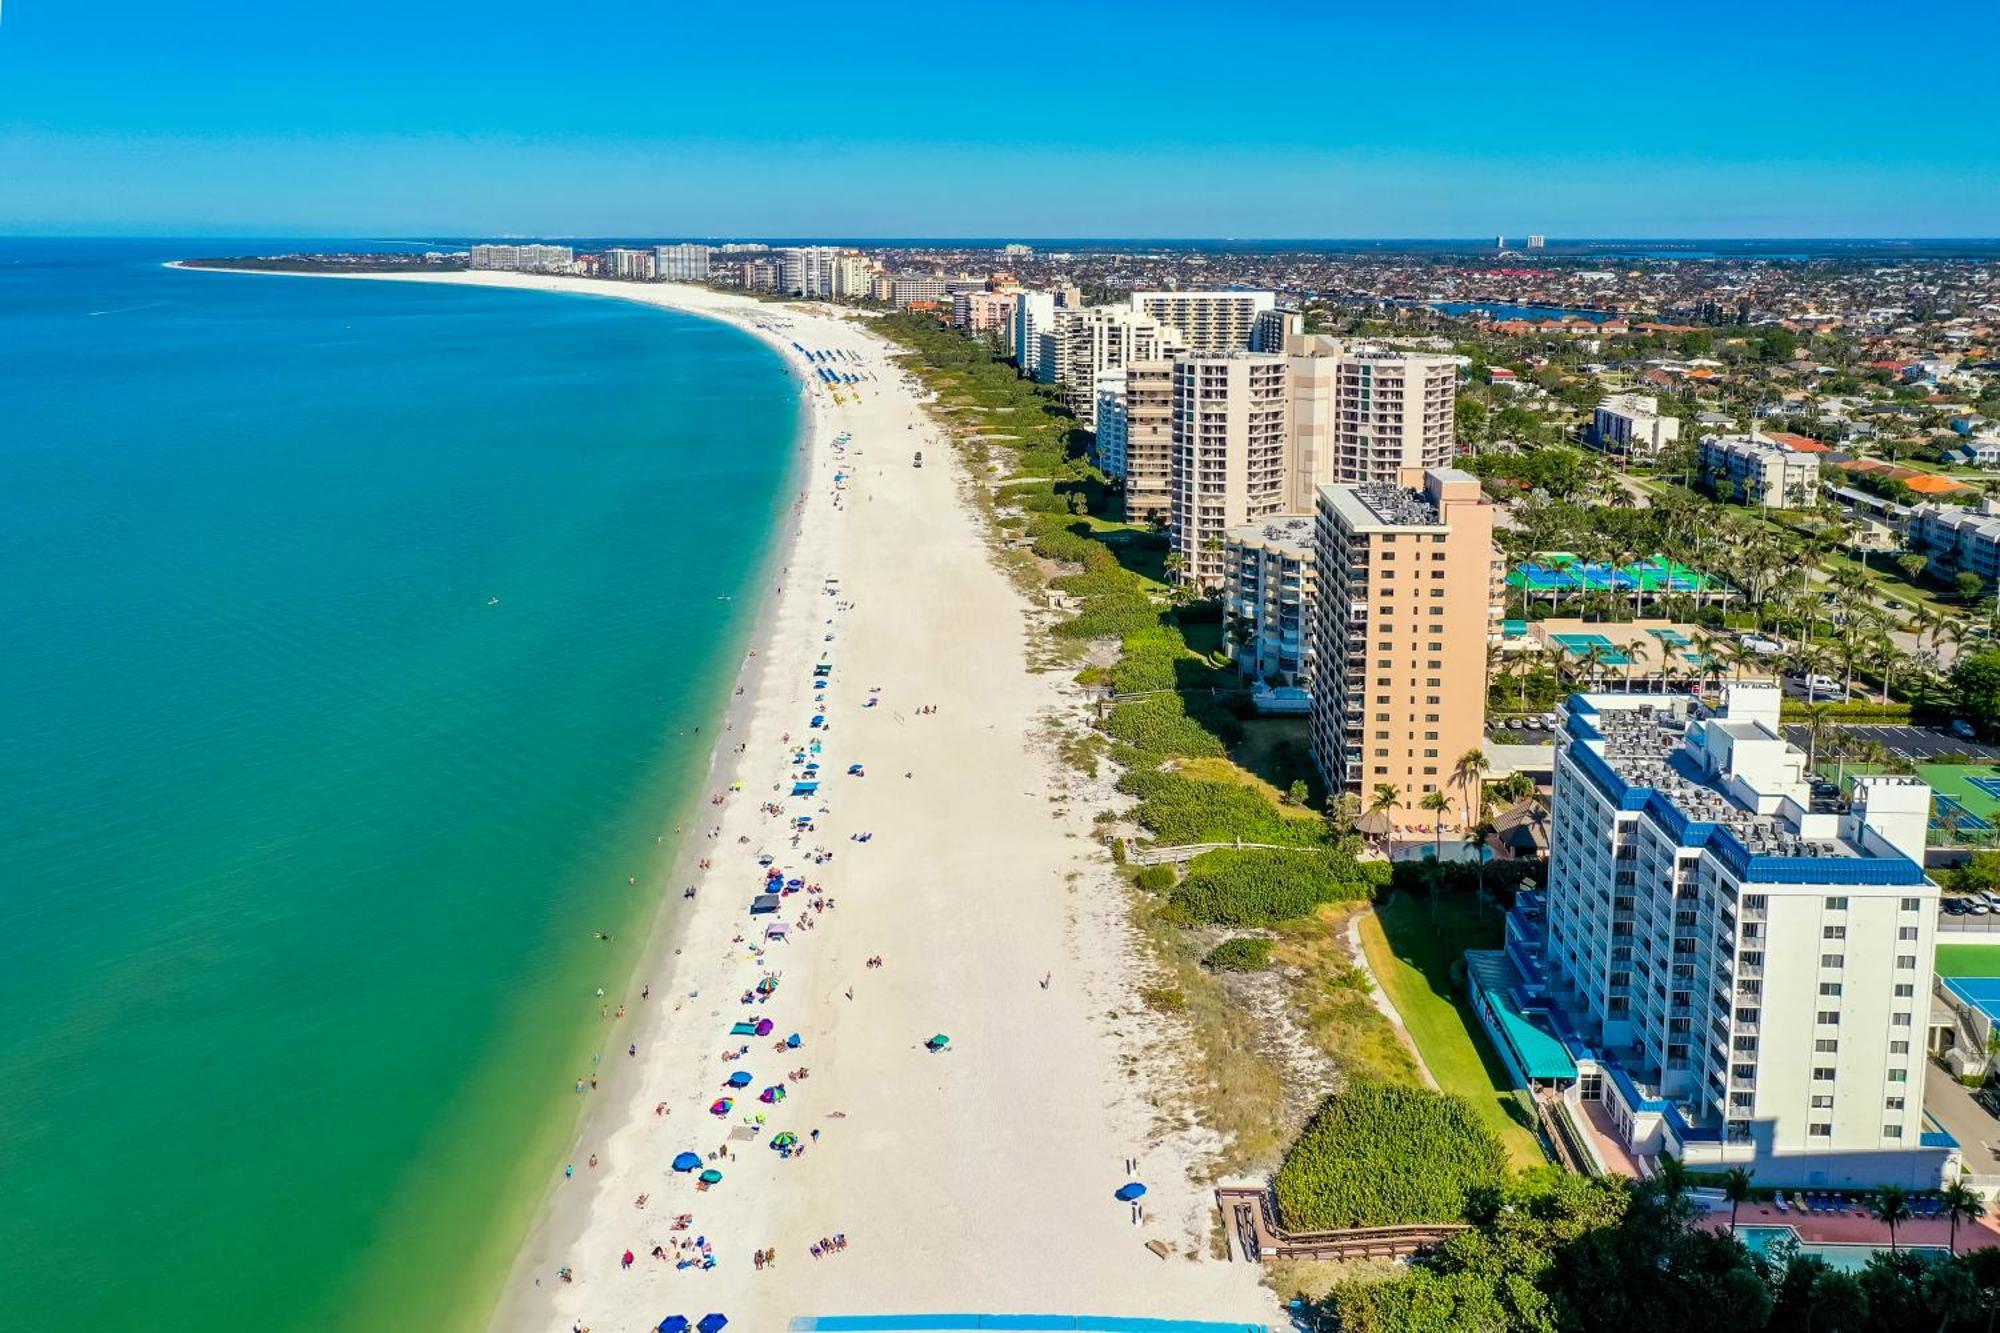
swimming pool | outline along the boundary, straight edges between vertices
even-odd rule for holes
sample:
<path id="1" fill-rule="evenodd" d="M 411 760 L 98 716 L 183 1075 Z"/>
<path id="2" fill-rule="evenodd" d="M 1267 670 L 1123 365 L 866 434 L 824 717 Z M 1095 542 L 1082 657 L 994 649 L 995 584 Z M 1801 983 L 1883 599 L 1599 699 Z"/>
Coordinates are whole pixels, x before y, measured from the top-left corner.
<path id="1" fill-rule="evenodd" d="M 1737 1231 L 1737 1236 L 1753 1254 L 1766 1255 L 1772 1246 L 1783 1240 L 1799 1241 L 1799 1252 L 1820 1258 L 1837 1270 L 1852 1272 L 1863 1269 L 1873 1254 L 1887 1250 L 1888 1246 L 1854 1243 L 1808 1242 L 1801 1240 L 1796 1229 L 1788 1226 L 1742 1226 Z M 1901 1245 L 1900 1250 L 1936 1257 L 1948 1254 L 1945 1247 L 1913 1245 Z"/>

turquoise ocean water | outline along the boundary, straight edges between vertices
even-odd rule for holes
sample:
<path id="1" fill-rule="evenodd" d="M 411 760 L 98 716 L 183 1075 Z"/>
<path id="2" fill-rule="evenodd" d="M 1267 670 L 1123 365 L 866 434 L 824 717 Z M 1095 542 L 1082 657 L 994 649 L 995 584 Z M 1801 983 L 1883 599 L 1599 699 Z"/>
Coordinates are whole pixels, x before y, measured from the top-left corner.
<path id="1" fill-rule="evenodd" d="M 617 1001 L 657 895 L 677 806 L 690 795 L 746 637 L 761 563 L 789 496 L 800 395 L 775 355 L 738 331 L 609 299 L 169 271 L 159 261 L 184 254 L 269 251 L 269 242 L 0 241 L 0 1196 L 0 1311 L 37 1330 L 405 1329 L 477 1326 L 559 1157 L 581 1101 L 570 1086 L 619 1035 L 598 1017 L 597 986 Z"/>

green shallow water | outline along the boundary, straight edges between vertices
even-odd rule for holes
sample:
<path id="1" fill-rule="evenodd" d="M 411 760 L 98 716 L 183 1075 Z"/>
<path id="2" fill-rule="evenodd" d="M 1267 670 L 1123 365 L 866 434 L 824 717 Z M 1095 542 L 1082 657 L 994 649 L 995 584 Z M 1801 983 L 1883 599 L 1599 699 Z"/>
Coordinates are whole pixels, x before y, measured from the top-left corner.
<path id="1" fill-rule="evenodd" d="M 690 795 L 747 634 L 757 572 L 786 503 L 800 410 L 798 390 L 775 355 L 736 330 L 606 299 L 162 271 L 159 259 L 268 245 L 0 241 L 0 1015 L 0 1308 L 38 1330 L 476 1327 L 581 1109 L 570 1083 L 622 1040 L 598 1016 L 597 986 L 615 1005 L 658 894 L 676 810 Z"/>

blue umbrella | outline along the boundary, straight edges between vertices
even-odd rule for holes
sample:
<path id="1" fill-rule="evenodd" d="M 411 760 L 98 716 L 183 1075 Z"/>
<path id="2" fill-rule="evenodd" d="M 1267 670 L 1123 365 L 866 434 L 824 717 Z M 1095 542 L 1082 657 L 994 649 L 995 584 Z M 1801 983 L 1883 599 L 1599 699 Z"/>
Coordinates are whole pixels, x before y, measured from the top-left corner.
<path id="1" fill-rule="evenodd" d="M 658 1333 L 685 1333 L 691 1327 L 687 1317 L 680 1315 L 672 1315 L 662 1320 L 658 1326 Z"/>
<path id="2" fill-rule="evenodd" d="M 730 1087 L 747 1087 L 752 1081 L 752 1074 L 746 1070 L 738 1070 L 729 1075 L 727 1082 Z"/>
<path id="3" fill-rule="evenodd" d="M 1122 1186 L 1115 1192 L 1115 1196 L 1119 1201 L 1132 1202 L 1144 1196 L 1147 1191 L 1146 1185 L 1135 1181 Z"/>
<path id="4" fill-rule="evenodd" d="M 728 1321 L 726 1316 L 719 1313 L 711 1313 L 702 1317 L 697 1326 L 701 1333 L 716 1333 L 727 1325 Z"/>
<path id="5" fill-rule="evenodd" d="M 673 1170 L 684 1173 L 692 1171 L 701 1166 L 703 1160 L 698 1154 L 691 1152 L 682 1152 L 676 1156 L 672 1163 Z"/>

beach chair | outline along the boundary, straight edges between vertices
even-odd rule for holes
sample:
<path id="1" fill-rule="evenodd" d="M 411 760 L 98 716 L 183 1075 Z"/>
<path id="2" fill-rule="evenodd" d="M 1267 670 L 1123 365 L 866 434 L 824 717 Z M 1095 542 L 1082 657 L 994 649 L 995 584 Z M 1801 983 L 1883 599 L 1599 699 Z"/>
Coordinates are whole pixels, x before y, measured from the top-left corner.
<path id="1" fill-rule="evenodd" d="M 1774 1194 L 1774 1200 L 1777 1210 L 1780 1214 L 1786 1214 L 1790 1211 L 1785 1197 L 1781 1191 Z"/>
<path id="2" fill-rule="evenodd" d="M 1795 1191 L 1793 1196 L 1796 1209 L 1801 1213 L 1808 1213 L 1811 1211 L 1808 1205 L 1806 1195 L 1800 1191 Z"/>

